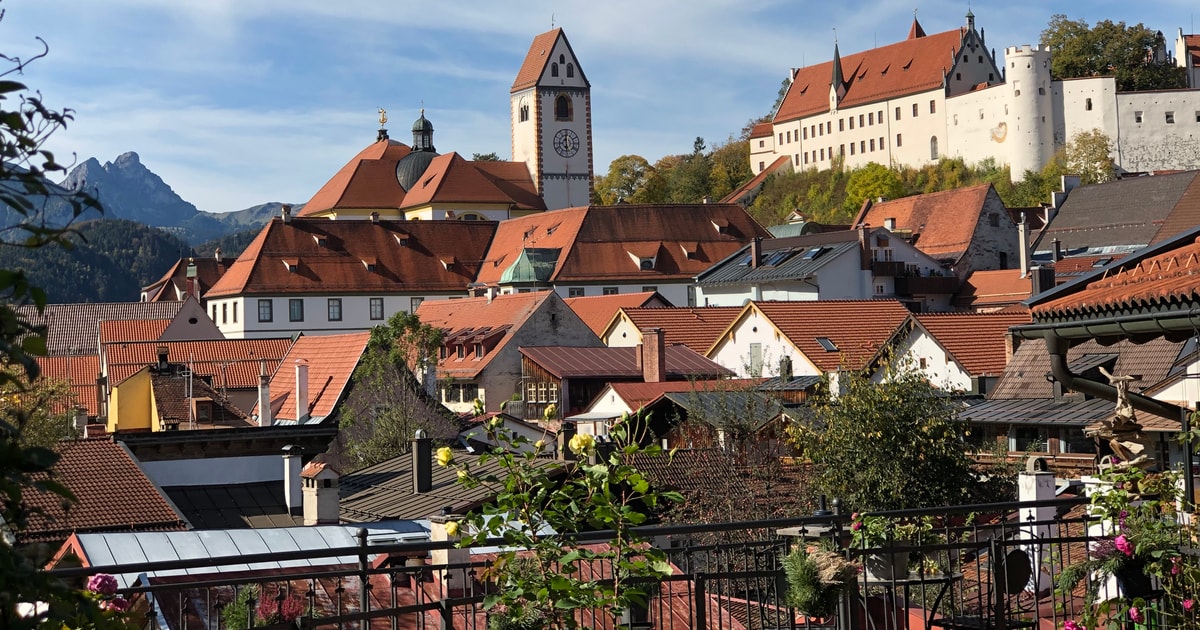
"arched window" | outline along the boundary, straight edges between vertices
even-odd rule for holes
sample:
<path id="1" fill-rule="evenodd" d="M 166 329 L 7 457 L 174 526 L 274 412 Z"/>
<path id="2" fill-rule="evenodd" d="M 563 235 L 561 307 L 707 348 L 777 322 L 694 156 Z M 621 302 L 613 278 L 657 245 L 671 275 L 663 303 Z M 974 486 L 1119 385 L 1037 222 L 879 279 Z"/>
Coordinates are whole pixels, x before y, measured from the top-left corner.
<path id="1" fill-rule="evenodd" d="M 568 121 L 572 120 L 572 105 L 571 100 L 566 94 L 561 94 L 556 98 L 555 109 L 555 119 L 561 121 Z"/>
<path id="2" fill-rule="evenodd" d="M 529 120 L 529 106 L 526 104 L 522 104 L 519 109 L 519 122 L 525 122 Z"/>
<path id="3" fill-rule="evenodd" d="M 930 150 L 931 160 L 935 160 L 939 159 L 938 145 L 938 141 L 936 136 L 932 136 L 930 140 Z"/>
<path id="4" fill-rule="evenodd" d="M 572 63 L 568 63 L 566 67 L 566 77 L 570 78 L 574 77 L 574 67 Z"/>
<path id="5" fill-rule="evenodd" d="M 551 76 L 554 77 L 558 77 L 559 75 L 559 68 L 557 63 L 552 63 L 551 68 Z"/>
<path id="6" fill-rule="evenodd" d="M 561 63 L 566 63 L 565 60 L 565 55 L 560 53 L 558 62 Z"/>

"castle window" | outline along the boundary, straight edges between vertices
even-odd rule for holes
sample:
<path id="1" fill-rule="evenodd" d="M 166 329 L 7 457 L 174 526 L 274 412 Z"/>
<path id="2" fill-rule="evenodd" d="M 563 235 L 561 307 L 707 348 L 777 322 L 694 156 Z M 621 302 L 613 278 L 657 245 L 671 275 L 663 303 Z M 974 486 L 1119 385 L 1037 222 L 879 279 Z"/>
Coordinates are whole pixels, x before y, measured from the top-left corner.
<path id="1" fill-rule="evenodd" d="M 838 153 L 839 157 L 845 155 L 845 146 L 846 145 L 843 144 L 839 145 L 839 149 Z"/>
<path id="2" fill-rule="evenodd" d="M 878 142 L 879 146 L 879 148 L 881 151 L 885 149 L 884 137 L 880 137 Z"/>
<path id="3" fill-rule="evenodd" d="M 896 108 L 895 106 L 895 120 L 898 120 L 897 121 L 901 119 L 901 109 L 898 105 Z"/>
<path id="4" fill-rule="evenodd" d="M 981 55 L 978 56 L 978 61 L 979 63 L 983 63 L 983 56 Z"/>
<path id="5" fill-rule="evenodd" d="M 525 122 L 529 120 L 529 105 L 521 105 L 519 109 L 519 122 Z"/>
<path id="6" fill-rule="evenodd" d="M 763 140 L 759 140 L 759 146 L 760 148 L 764 148 L 765 146 L 765 141 Z"/>
<path id="7" fill-rule="evenodd" d="M 855 127 L 855 121 L 853 116 L 852 116 L 850 117 L 849 118 L 849 127 L 852 131 Z"/>
<path id="8" fill-rule="evenodd" d="M 825 160 L 825 149 L 823 148 L 821 149 L 820 150 L 820 160 L 823 161 Z"/>
<path id="9" fill-rule="evenodd" d="M 572 63 L 568 63 L 566 67 L 566 75 L 569 79 L 574 77 L 574 67 Z"/>
<path id="10" fill-rule="evenodd" d="M 806 166 L 809 162 L 809 157 L 808 152 L 805 152 L 804 155 L 804 164 L 806 164 Z"/>
<path id="11" fill-rule="evenodd" d="M 935 135 L 930 140 L 930 159 L 935 160 L 939 159 L 938 146 L 938 141 Z"/>
<path id="12" fill-rule="evenodd" d="M 796 166 L 800 166 L 800 154 L 794 154 L 794 162 Z M 761 163 L 760 164 L 760 170 L 762 170 L 762 168 Z M 807 157 L 805 161 L 807 162 Z"/>
<path id="13" fill-rule="evenodd" d="M 806 128 L 802 128 L 802 135 L 803 139 L 807 139 L 808 137 L 808 129 Z"/>
<path id="14" fill-rule="evenodd" d="M 902 145 L 902 138 L 901 134 L 897 134 L 896 137 L 895 146 L 897 147 L 901 147 Z"/>
<path id="15" fill-rule="evenodd" d="M 789 143 L 791 142 L 791 131 L 787 131 L 789 132 L 786 132 L 786 142 Z"/>
<path id="16" fill-rule="evenodd" d="M 845 119 L 843 118 L 839 120 L 839 132 L 841 132 L 845 130 Z"/>
<path id="17" fill-rule="evenodd" d="M 559 75 L 559 68 L 557 63 L 552 63 L 551 66 L 551 76 L 554 77 L 558 77 Z"/>
<path id="18" fill-rule="evenodd" d="M 559 121 L 572 121 L 572 105 L 571 100 L 566 94 L 561 94 L 556 98 L 555 109 L 555 119 Z"/>
<path id="19" fill-rule="evenodd" d="M 565 60 L 565 55 L 560 53 L 558 62 L 561 64 L 566 63 Z"/>
<path id="20" fill-rule="evenodd" d="M 1134 116 L 1134 122 L 1139 124 L 1143 122 L 1143 112 L 1141 111 L 1135 111 Z"/>
<path id="21" fill-rule="evenodd" d="M 827 133 L 832 133 L 832 122 L 828 120 L 825 124 Z"/>
<path id="22" fill-rule="evenodd" d="M 860 153 L 865 153 L 866 151 L 866 141 L 864 141 L 866 140 L 860 141 L 859 149 Z"/>
<path id="23" fill-rule="evenodd" d="M 1165 122 L 1168 124 L 1174 124 L 1175 120 L 1173 111 L 1169 111 L 1165 113 Z"/>
<path id="24" fill-rule="evenodd" d="M 912 115 L 913 117 L 917 117 L 919 112 L 918 108 L 918 104 L 914 103 L 912 106 Z"/>
<path id="25" fill-rule="evenodd" d="M 850 155 L 855 155 L 856 153 L 856 146 L 854 143 L 850 143 Z"/>
<path id="26" fill-rule="evenodd" d="M 870 151 L 875 151 L 875 146 L 876 144 L 874 139 L 871 139 L 869 142 Z"/>
<path id="27" fill-rule="evenodd" d="M 873 125 L 874 123 L 874 114 L 872 113 L 868 113 L 868 125 Z"/>
<path id="28" fill-rule="evenodd" d="M 863 114 L 860 114 L 858 118 L 858 124 L 860 128 L 864 126 L 864 119 L 865 119 Z"/>
<path id="29" fill-rule="evenodd" d="M 929 110 L 931 114 L 936 113 L 936 101 L 934 100 L 930 100 L 929 103 Z"/>
<path id="30" fill-rule="evenodd" d="M 1092 111 L 1093 107 L 1092 99 L 1088 97 L 1085 101 L 1085 110 L 1088 111 Z"/>
<path id="31" fill-rule="evenodd" d="M 758 167 L 758 171 L 761 172 L 765 167 L 765 163 L 761 161 L 760 160 Z"/>
<path id="32" fill-rule="evenodd" d="M 784 142 L 783 140 L 784 136 L 784 135 L 781 131 L 779 134 L 778 142 L 779 144 L 783 144 Z"/>

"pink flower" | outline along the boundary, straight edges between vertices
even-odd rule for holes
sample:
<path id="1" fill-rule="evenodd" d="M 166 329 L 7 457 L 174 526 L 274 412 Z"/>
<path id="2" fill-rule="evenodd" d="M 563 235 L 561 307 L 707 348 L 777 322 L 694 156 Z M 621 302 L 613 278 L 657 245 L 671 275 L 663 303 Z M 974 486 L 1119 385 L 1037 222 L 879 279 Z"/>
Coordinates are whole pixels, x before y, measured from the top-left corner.
<path id="1" fill-rule="evenodd" d="M 1177 557 L 1172 558 L 1171 575 L 1178 575 L 1180 572 L 1179 562 L 1180 558 Z"/>
<path id="2" fill-rule="evenodd" d="M 1134 553 L 1134 548 L 1132 543 L 1128 540 L 1124 534 L 1116 537 L 1113 542 L 1117 549 L 1126 555 L 1132 557 Z"/>
<path id="3" fill-rule="evenodd" d="M 114 576 L 104 573 L 100 573 L 90 577 L 87 584 L 87 588 L 92 592 L 105 595 L 112 595 L 116 593 L 117 589 L 117 581 Z"/>
<path id="4" fill-rule="evenodd" d="M 101 609 L 106 610 L 110 610 L 118 612 L 123 612 L 128 610 L 130 606 L 130 602 L 123 597 L 118 596 L 118 597 L 108 600 L 102 601 L 100 604 Z"/>
<path id="5" fill-rule="evenodd" d="M 856 531 L 861 530 L 863 526 L 861 522 L 854 522 L 851 526 L 852 531 Z"/>
<path id="6" fill-rule="evenodd" d="M 1193 608 L 1195 604 L 1194 600 L 1190 599 L 1186 599 L 1182 601 L 1182 606 L 1184 610 L 1189 611 Z"/>
<path id="7" fill-rule="evenodd" d="M 1137 622 L 1142 622 L 1142 616 L 1141 612 L 1138 607 L 1130 607 L 1129 612 L 1129 616 L 1132 621 Z"/>
<path id="8" fill-rule="evenodd" d="M 1063 630 L 1087 630 L 1086 626 L 1078 623 L 1073 620 L 1068 620 L 1064 622 Z"/>

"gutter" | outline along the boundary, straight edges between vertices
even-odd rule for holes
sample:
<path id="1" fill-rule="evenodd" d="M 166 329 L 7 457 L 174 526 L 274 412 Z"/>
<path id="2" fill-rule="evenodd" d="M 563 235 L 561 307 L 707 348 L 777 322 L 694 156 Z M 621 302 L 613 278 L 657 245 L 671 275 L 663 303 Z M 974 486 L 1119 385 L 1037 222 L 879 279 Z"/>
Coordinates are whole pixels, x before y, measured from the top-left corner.
<path id="1" fill-rule="evenodd" d="M 1069 371 L 1067 353 L 1070 344 L 1067 339 L 1047 330 L 1043 336 L 1050 358 L 1052 375 L 1065 387 L 1078 392 L 1115 403 L 1117 399 L 1117 389 L 1112 385 L 1083 378 Z M 1177 420 L 1184 418 L 1189 411 L 1182 407 L 1129 391 L 1128 395 L 1129 401 L 1135 409 L 1168 419 Z M 1028 339 L 1032 336 L 1021 335 Z"/>

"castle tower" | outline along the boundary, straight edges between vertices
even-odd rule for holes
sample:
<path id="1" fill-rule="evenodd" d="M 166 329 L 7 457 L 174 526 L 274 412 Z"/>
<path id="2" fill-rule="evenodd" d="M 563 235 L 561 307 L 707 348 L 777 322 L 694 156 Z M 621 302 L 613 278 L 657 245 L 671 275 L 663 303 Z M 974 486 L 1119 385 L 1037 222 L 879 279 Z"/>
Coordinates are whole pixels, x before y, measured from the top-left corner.
<path id="1" fill-rule="evenodd" d="M 1006 145 L 1012 177 L 1019 180 L 1026 170 L 1038 171 L 1049 162 L 1055 151 L 1053 131 L 1054 125 L 1050 65 L 1051 55 L 1049 47 L 1027 45 L 1006 48 L 1004 57 L 1006 68 L 1005 76 L 1011 105 L 1009 114 L 1003 123 L 1007 126 Z"/>
<path id="2" fill-rule="evenodd" d="M 557 28 L 535 37 L 510 92 L 513 161 L 527 163 L 534 183 L 548 210 L 589 205 L 592 191 L 593 157 L 591 126 L 590 86 L 562 29 Z"/>

